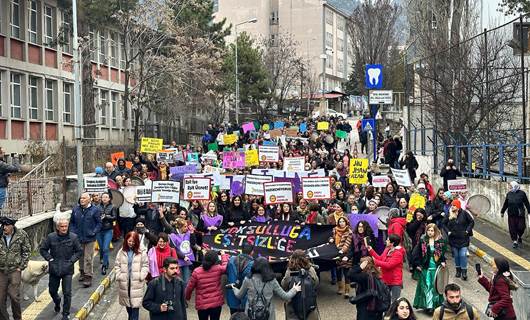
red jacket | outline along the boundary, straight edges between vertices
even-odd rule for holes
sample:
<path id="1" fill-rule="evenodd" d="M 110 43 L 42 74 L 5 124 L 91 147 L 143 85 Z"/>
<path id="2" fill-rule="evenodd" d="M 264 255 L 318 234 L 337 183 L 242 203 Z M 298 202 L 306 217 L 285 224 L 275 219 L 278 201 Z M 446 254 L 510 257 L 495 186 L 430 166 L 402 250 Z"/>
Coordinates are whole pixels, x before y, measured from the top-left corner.
<path id="1" fill-rule="evenodd" d="M 225 254 L 221 259 L 221 264 L 213 265 L 210 270 L 206 271 L 201 267 L 196 268 L 192 273 L 185 291 L 186 300 L 190 300 L 193 290 L 196 289 L 195 300 L 195 307 L 197 310 L 201 310 L 218 307 L 224 305 L 224 297 L 223 290 L 221 286 L 221 277 L 226 271 L 229 256 Z"/>
<path id="2" fill-rule="evenodd" d="M 407 225 L 406 218 L 404 217 L 397 217 L 390 219 L 390 220 L 388 228 L 388 235 L 393 234 L 400 236 L 401 240 L 402 242 L 403 240 L 403 236 L 406 229 L 406 223 Z"/>
<path id="3" fill-rule="evenodd" d="M 404 249 L 400 246 L 396 246 L 391 252 L 389 247 L 385 248 L 384 252 L 380 256 L 372 249 L 368 252 L 374 259 L 375 265 L 381 268 L 382 274 L 382 280 L 385 284 L 389 286 L 393 286 L 402 285 L 403 281 L 403 264 L 405 253 Z"/>
<path id="4" fill-rule="evenodd" d="M 489 292 L 489 296 L 488 300 L 491 305 L 491 311 L 497 315 L 499 315 L 505 309 L 502 319 L 515 319 L 516 315 L 514 310 L 513 303 L 510 293 L 510 291 L 507 280 L 502 278 L 503 277 L 498 277 L 494 284 L 486 277 L 479 277 L 478 282 Z"/>

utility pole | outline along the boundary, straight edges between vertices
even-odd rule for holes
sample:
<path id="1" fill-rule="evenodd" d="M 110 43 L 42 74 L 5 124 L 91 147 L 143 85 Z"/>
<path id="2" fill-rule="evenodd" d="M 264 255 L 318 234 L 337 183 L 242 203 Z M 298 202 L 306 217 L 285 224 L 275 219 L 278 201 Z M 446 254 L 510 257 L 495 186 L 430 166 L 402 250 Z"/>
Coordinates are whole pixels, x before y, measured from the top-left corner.
<path id="1" fill-rule="evenodd" d="M 82 133 L 82 119 L 81 96 L 81 79 L 80 74 L 81 70 L 80 63 L 81 56 L 79 50 L 77 27 L 77 0 L 72 0 L 72 8 L 73 14 L 72 18 L 73 28 L 73 61 L 74 65 L 73 67 L 75 83 L 74 84 L 74 110 L 75 130 L 77 175 L 78 185 L 78 196 L 80 196 L 84 188 L 83 177 L 83 153 L 82 146 L 83 148 Z"/>
<path id="2" fill-rule="evenodd" d="M 238 68 L 238 34 L 237 27 L 244 24 L 251 23 L 255 23 L 257 22 L 257 18 L 251 18 L 251 19 L 239 23 L 234 25 L 235 31 L 235 81 L 236 81 L 235 85 L 236 85 L 235 89 L 236 93 L 235 102 L 235 118 L 236 124 L 239 124 L 239 89 Z"/>

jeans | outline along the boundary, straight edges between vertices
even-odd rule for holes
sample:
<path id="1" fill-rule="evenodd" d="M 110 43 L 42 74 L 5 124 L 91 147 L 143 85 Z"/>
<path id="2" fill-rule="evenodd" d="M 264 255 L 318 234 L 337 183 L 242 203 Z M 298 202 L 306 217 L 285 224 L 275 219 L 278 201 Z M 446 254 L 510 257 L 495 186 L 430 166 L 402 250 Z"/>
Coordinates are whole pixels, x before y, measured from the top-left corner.
<path id="1" fill-rule="evenodd" d="M 467 269 L 467 247 L 459 248 L 454 248 L 453 246 L 452 251 L 455 261 L 455 267 L 463 269 Z"/>
<path id="2" fill-rule="evenodd" d="M 400 296 L 401 294 L 402 286 L 398 285 L 392 285 L 394 286 L 389 286 L 389 287 L 391 294 L 391 303 L 392 303 L 397 300 Z"/>
<path id="3" fill-rule="evenodd" d="M 99 232 L 96 236 L 96 239 L 99 247 L 100 253 L 100 257 L 103 261 L 103 265 L 106 267 L 110 266 L 109 265 L 109 259 L 110 243 L 112 239 L 113 232 L 112 228 L 108 230 L 103 230 Z"/>
<path id="4" fill-rule="evenodd" d="M 7 196 L 7 188 L 0 188 L 0 209 L 2 209 L 4 205 L 5 200 Z"/>
<path id="5" fill-rule="evenodd" d="M 221 307 L 212 308 L 201 310 L 197 310 L 199 320 L 219 320 L 221 315 L 222 307 L 220 306 Z"/>
<path id="6" fill-rule="evenodd" d="M 343 279 L 347 282 L 349 282 L 347 278 L 348 273 L 349 269 L 350 268 L 344 267 L 337 267 L 336 272 L 337 281 L 342 281 Z"/>
<path id="7" fill-rule="evenodd" d="M 333 282 L 337 281 L 337 268 L 338 267 L 334 266 L 330 269 L 331 279 Z"/>
<path id="8" fill-rule="evenodd" d="M 135 308 L 127 307 L 126 308 L 128 315 L 128 320 L 138 320 L 139 318 L 139 308 Z"/>
<path id="9" fill-rule="evenodd" d="M 62 288 L 63 298 L 63 302 L 62 315 L 69 315 L 70 311 L 72 294 L 72 275 L 65 275 L 61 277 L 50 274 L 49 277 L 49 292 L 55 304 L 60 304 L 61 299 L 58 294 L 59 284 L 61 284 Z"/>
<path id="10" fill-rule="evenodd" d="M 181 277 L 184 284 L 186 286 L 188 282 L 191 275 L 191 266 L 180 266 Z"/>

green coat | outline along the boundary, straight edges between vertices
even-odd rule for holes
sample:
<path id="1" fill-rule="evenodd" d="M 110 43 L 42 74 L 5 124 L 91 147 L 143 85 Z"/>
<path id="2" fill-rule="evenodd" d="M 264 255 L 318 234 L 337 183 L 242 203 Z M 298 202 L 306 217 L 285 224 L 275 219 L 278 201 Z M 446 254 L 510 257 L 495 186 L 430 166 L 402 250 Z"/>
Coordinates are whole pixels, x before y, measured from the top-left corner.
<path id="1" fill-rule="evenodd" d="M 31 252 L 31 247 L 29 238 L 25 231 L 15 227 L 14 232 L 9 247 L 7 246 L 2 233 L 0 240 L 0 272 L 5 273 L 11 273 L 17 269 L 24 270 L 27 266 Z"/>

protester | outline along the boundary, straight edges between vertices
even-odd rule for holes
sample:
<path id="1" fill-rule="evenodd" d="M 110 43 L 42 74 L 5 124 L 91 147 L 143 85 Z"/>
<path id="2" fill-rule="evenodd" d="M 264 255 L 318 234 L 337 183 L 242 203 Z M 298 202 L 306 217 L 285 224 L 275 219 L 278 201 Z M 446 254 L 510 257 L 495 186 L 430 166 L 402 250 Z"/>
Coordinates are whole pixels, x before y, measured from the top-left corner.
<path id="1" fill-rule="evenodd" d="M 259 205 L 256 212 L 256 215 L 251 218 L 251 221 L 255 222 L 266 223 L 270 222 L 272 220 L 271 218 L 266 212 L 265 208 L 261 205 Z"/>
<path id="2" fill-rule="evenodd" d="M 206 212 L 200 216 L 200 219 L 197 226 L 197 230 L 198 230 L 208 235 L 211 231 L 214 231 L 221 227 L 223 223 L 223 219 L 224 219 L 222 215 L 218 214 L 217 207 L 216 203 L 212 201 L 208 202 L 208 203 Z"/>
<path id="3" fill-rule="evenodd" d="M 507 193 L 501 212 L 501 217 L 503 218 L 506 211 L 508 211 L 508 224 L 510 236 L 513 243 L 513 248 L 518 248 L 522 243 L 522 237 L 526 229 L 526 217 L 527 213 L 530 213 L 530 204 L 526 193 L 520 189 L 520 186 L 515 180 L 510 183 L 511 190 Z"/>
<path id="4" fill-rule="evenodd" d="M 116 279 L 118 286 L 119 304 L 126 307 L 129 320 L 139 320 L 139 309 L 142 305 L 145 284 L 145 280 L 148 274 L 148 258 L 145 251 L 141 251 L 138 233 L 134 232 L 129 232 L 125 237 L 122 248 L 118 252 L 116 256 Z"/>
<path id="5" fill-rule="evenodd" d="M 462 176 L 461 172 L 457 168 L 454 164 L 454 163 L 453 159 L 448 159 L 446 166 L 444 166 L 441 170 L 439 175 L 443 178 L 443 184 L 444 190 L 448 190 L 448 181 L 457 179 L 457 177 Z"/>
<path id="6" fill-rule="evenodd" d="M 192 274 L 185 291 L 186 300 L 190 300 L 193 291 L 195 290 L 195 306 L 200 320 L 219 320 L 224 302 L 223 290 L 221 284 L 221 276 L 226 273 L 227 264 L 229 257 L 224 251 L 219 252 L 221 258 L 220 260 L 217 252 L 211 250 L 206 252 L 201 266 L 195 269 Z"/>
<path id="7" fill-rule="evenodd" d="M 236 256 L 233 256 L 229 259 L 227 267 L 227 279 L 228 283 L 233 283 L 240 287 L 245 279 L 251 275 L 251 269 L 255 260 L 252 256 L 253 248 L 251 245 L 245 244 L 242 248 L 242 252 Z M 243 296 L 241 300 L 237 298 L 232 290 L 226 290 L 226 299 L 232 315 L 238 312 L 245 312 L 246 296 Z"/>
<path id="8" fill-rule="evenodd" d="M 335 244 L 338 250 L 339 258 L 337 261 L 337 295 L 343 295 L 344 293 L 345 298 L 349 298 L 350 286 L 346 286 L 346 277 L 349 269 L 352 265 L 352 262 L 349 256 L 353 235 L 349 221 L 346 217 L 342 216 L 337 220 L 337 224 L 333 230 L 333 235 L 329 242 Z"/>
<path id="9" fill-rule="evenodd" d="M 486 310 L 486 315 L 492 318 L 502 320 L 516 320 L 516 315 L 513 304 L 512 295 L 512 291 L 518 290 L 518 286 L 515 281 L 511 272 L 508 260 L 503 257 L 496 257 L 492 266 L 494 274 L 492 280 L 489 279 L 481 273 L 478 276 L 478 282 L 489 292 L 488 303 Z"/>
<path id="10" fill-rule="evenodd" d="M 400 297 L 393 302 L 386 314 L 384 318 L 386 320 L 416 320 L 412 306 L 408 300 L 404 297 Z"/>
<path id="11" fill-rule="evenodd" d="M 129 199 L 125 198 L 123 202 L 119 208 L 119 217 L 118 221 L 121 232 L 125 235 L 126 234 L 134 229 L 135 222 L 137 215 L 134 209 L 134 199 Z M 120 192 L 124 193 L 126 187 L 131 187 L 131 178 L 126 176 L 123 180 L 123 185 L 120 189 Z"/>
<path id="12" fill-rule="evenodd" d="M 376 266 L 373 258 L 369 256 L 361 258 L 361 263 L 358 265 L 354 265 L 349 272 L 348 276 L 351 282 L 357 285 L 356 297 L 362 297 L 374 286 L 370 284 L 374 282 L 373 278 L 381 278 L 381 271 Z M 368 296 L 368 297 L 360 300 L 350 301 L 356 305 L 357 315 L 357 320 L 380 320 L 383 316 L 383 312 L 376 311 L 375 301 L 374 303 L 375 298 Z"/>
<path id="13" fill-rule="evenodd" d="M 417 175 L 416 172 L 419 166 L 417 160 L 412 152 L 413 151 L 408 151 L 405 155 L 405 157 L 400 161 L 399 162 L 400 168 L 405 169 L 407 169 L 410 178 L 413 184 L 415 180 Z"/>
<path id="14" fill-rule="evenodd" d="M 373 231 L 370 225 L 364 220 L 360 220 L 357 224 L 353 230 L 352 240 L 352 244 L 350 252 L 350 259 L 352 260 L 352 264 L 355 265 L 360 263 L 361 258 L 368 256 L 370 256 L 368 252 L 368 247 L 375 246 L 376 242 L 375 236 Z"/>
<path id="15" fill-rule="evenodd" d="M 291 289 L 287 292 L 284 291 L 277 281 L 273 272 L 268 262 L 265 258 L 261 257 L 256 259 L 251 269 L 252 276 L 249 278 L 245 278 L 240 288 L 237 288 L 234 284 L 230 284 L 235 296 L 240 299 L 246 294 L 247 296 L 247 303 L 245 309 L 247 314 L 251 315 L 257 311 L 259 306 L 263 306 L 269 314 L 268 320 L 275 320 L 275 308 L 270 304 L 274 295 L 285 301 L 289 300 L 295 296 L 297 292 L 301 291 L 301 283 L 295 283 Z"/>
<path id="16" fill-rule="evenodd" d="M 148 269 L 150 278 L 155 278 L 160 276 L 163 272 L 164 267 L 163 262 L 167 257 L 177 258 L 176 250 L 169 245 L 169 236 L 165 233 L 159 233 L 156 246 L 148 250 L 149 265 Z M 177 273 L 181 273 L 180 272 L 177 267 Z"/>
<path id="17" fill-rule="evenodd" d="M 97 233 L 96 237 L 99 249 L 101 265 L 101 274 L 106 275 L 107 270 L 109 266 L 109 258 L 110 244 L 112 239 L 113 231 L 113 224 L 115 223 L 117 215 L 112 203 L 111 204 L 112 197 L 110 193 L 103 193 L 101 196 L 101 215 L 102 223 L 100 231 Z"/>
<path id="18" fill-rule="evenodd" d="M 56 231 L 49 234 L 41 244 L 39 250 L 40 255 L 49 263 L 48 267 L 49 275 L 49 292 L 54 304 L 54 311 L 57 313 L 61 311 L 61 299 L 58 294 L 59 286 L 61 284 L 63 297 L 62 319 L 65 320 L 69 319 L 72 295 L 72 277 L 74 273 L 74 265 L 80 258 L 82 254 L 82 249 L 77 235 L 73 233 L 69 232 L 69 220 L 61 217 L 56 223 Z"/>
<path id="19" fill-rule="evenodd" d="M 459 200 L 453 200 L 449 214 L 444 219 L 443 223 L 447 232 L 449 245 L 451 246 L 455 261 L 456 271 L 455 278 L 461 278 L 465 281 L 467 280 L 467 249 L 470 243 L 470 239 L 474 225 L 474 220 L 468 212 L 461 209 L 461 205 Z"/>
<path id="20" fill-rule="evenodd" d="M 149 311 L 151 320 L 159 320 L 178 319 L 187 320 L 187 315 L 185 297 L 184 290 L 185 290 L 183 282 L 178 276 L 178 263 L 176 259 L 172 257 L 168 257 L 163 262 L 164 271 L 162 276 L 149 282 L 143 300 L 142 304 L 145 309 Z"/>
<path id="21" fill-rule="evenodd" d="M 4 152 L 0 147 L 0 209 L 2 209 L 4 205 L 5 201 L 7 197 L 7 189 L 9 182 L 9 177 L 11 173 L 15 173 L 20 171 L 20 167 L 18 164 L 18 154 L 14 158 L 14 165 L 10 165 L 5 162 L 4 157 Z"/>
<path id="22" fill-rule="evenodd" d="M 480 319 L 479 313 L 475 308 L 463 301 L 460 288 L 457 284 L 449 283 L 445 288 L 445 300 L 440 307 L 436 308 L 432 317 L 432 319 L 451 320 L 476 320 Z"/>

